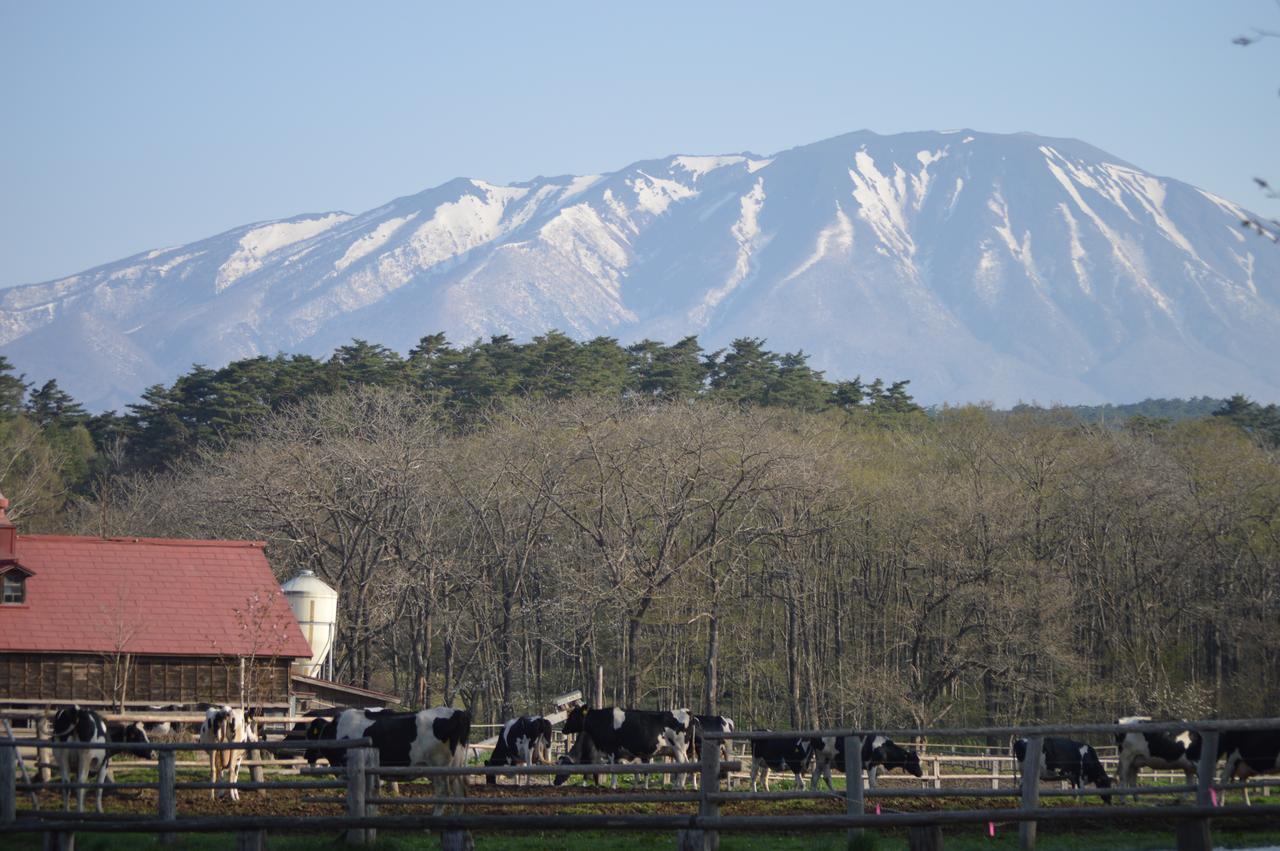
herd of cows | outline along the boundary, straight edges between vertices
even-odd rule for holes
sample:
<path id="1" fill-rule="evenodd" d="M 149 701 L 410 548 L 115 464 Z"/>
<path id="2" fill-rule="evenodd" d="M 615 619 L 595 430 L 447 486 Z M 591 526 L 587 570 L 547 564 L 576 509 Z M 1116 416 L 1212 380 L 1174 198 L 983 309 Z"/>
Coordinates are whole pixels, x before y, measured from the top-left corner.
<path id="1" fill-rule="evenodd" d="M 466 710 L 443 707 L 411 712 L 353 708 L 314 709 L 312 721 L 299 723 L 284 739 L 296 742 L 309 764 L 344 765 L 348 751 L 325 743 L 369 738 L 382 766 L 465 766 L 472 719 Z M 647 764 L 662 757 L 681 762 L 701 759 L 704 732 L 735 733 L 734 720 L 720 715 L 696 715 L 686 709 L 662 711 L 576 706 L 568 712 L 562 732 L 576 737 L 568 753 L 559 760 L 564 765 L 616 764 L 632 760 Z M 83 812 L 86 777 L 92 770 L 101 785 L 118 743 L 149 743 L 148 730 L 169 732 L 172 725 L 108 724 L 92 709 L 74 706 L 61 709 L 54 718 L 53 740 L 102 746 L 88 749 L 56 749 L 63 782 L 77 782 L 77 808 Z M 845 739 L 780 734 L 775 737 L 751 739 L 750 789 L 769 788 L 770 771 L 790 772 L 799 788 L 808 774 L 812 790 L 823 780 L 833 790 L 832 772 L 845 770 Z M 1195 782 L 1201 747 L 1200 733 L 1186 729 L 1176 734 L 1122 731 L 1114 736 L 1119 753 L 1117 780 L 1120 787 L 1135 787 L 1139 769 L 1184 770 L 1190 784 Z M 1219 756 L 1227 758 L 1219 783 L 1280 772 L 1280 729 L 1223 732 L 1219 742 Z M 549 764 L 554 723 L 543 716 L 525 716 L 505 722 L 486 765 L 498 767 Z M 1043 740 L 1041 779 L 1067 781 L 1079 789 L 1090 783 L 1102 791 L 1113 786 L 1092 745 L 1050 736 Z M 213 705 L 198 728 L 200 743 L 245 743 L 246 749 L 258 740 L 253 711 Z M 923 774 L 918 754 L 879 734 L 864 739 L 860 763 L 872 788 L 881 771 L 899 770 L 920 778 Z M 211 782 L 237 779 L 245 749 L 209 750 Z M 465 778 L 455 775 L 432 779 L 433 794 L 465 795 Z M 1018 739 L 1012 747 L 1019 764 L 1026 758 L 1026 740 Z M 1120 718 L 1121 725 L 1150 720 L 1144 717 Z M 727 757 L 727 739 L 719 739 L 722 757 Z M 557 774 L 556 786 L 568 781 L 569 774 Z M 102 813 L 102 787 L 98 787 L 97 810 Z M 63 789 L 64 808 L 69 809 L 69 789 Z M 229 798 L 238 800 L 238 791 L 232 787 Z M 147 760 L 152 754 L 132 752 Z M 1100 793 L 1108 804 L 1112 795 Z"/>

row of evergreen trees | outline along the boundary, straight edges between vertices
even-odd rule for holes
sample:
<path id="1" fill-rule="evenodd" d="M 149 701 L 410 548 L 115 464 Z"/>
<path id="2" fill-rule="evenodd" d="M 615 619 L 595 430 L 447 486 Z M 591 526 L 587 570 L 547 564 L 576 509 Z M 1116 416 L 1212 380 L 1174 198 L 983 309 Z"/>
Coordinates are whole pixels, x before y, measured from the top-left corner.
<path id="1" fill-rule="evenodd" d="M 555 400 L 587 395 L 635 396 L 674 400 L 713 398 L 750 406 L 779 406 L 814 412 L 836 409 L 875 416 L 920 414 L 920 409 L 907 391 L 908 381 L 826 381 L 823 372 L 810 367 L 805 352 L 779 353 L 768 350 L 760 338 L 741 338 L 724 349 L 706 353 L 694 336 L 669 346 L 649 339 L 626 347 L 605 336 L 580 343 L 554 330 L 523 344 L 501 335 L 460 347 L 451 345 L 442 333 L 426 336 L 404 357 L 388 347 L 358 339 L 336 349 L 329 358 L 279 354 L 238 360 L 216 370 L 197 364 L 169 385 L 153 385 L 123 415 L 114 411 L 92 415 L 52 380 L 38 388 L 29 386 L 7 361 L 0 357 L 0 418 L 21 415 L 30 424 L 54 434 L 87 431 L 91 448 L 121 447 L 127 469 L 159 469 L 188 454 L 197 444 L 242 435 L 262 416 L 308 398 L 358 386 L 410 389 L 438 401 L 461 427 L 503 400 L 523 396 Z"/>

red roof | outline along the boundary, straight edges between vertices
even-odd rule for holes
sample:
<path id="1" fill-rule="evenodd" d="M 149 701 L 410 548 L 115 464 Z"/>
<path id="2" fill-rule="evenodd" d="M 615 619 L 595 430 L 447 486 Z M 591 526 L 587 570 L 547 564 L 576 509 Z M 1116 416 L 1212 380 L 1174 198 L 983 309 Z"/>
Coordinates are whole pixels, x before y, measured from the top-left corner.
<path id="1" fill-rule="evenodd" d="M 117 653 L 222 657 L 309 657 L 312 652 L 276 582 L 260 542 L 246 542 L 18 535 L 16 548 L 17 564 L 34 574 L 27 578 L 23 605 L 0 605 L 0 651 Z"/>

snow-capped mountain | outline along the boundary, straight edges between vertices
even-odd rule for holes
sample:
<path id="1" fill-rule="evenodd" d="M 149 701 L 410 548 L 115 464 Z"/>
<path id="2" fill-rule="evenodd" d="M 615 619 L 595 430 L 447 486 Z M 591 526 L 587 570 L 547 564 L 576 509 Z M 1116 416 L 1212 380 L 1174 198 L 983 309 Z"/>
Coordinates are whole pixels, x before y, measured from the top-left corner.
<path id="1" fill-rule="evenodd" d="M 502 332 L 524 339 L 556 327 L 572 335 L 673 341 L 695 333 L 708 349 L 740 336 L 763 336 L 774 351 L 804 349 L 829 377 L 910 378 L 917 400 L 1088 402 L 1243 392 L 1265 401 L 1280 397 L 1280 249 L 1241 230 L 1242 208 L 1190 185 L 1153 175 L 1077 140 L 961 131 L 895 134 L 853 133 L 769 156 L 678 156 L 639 162 L 611 174 L 541 178 L 505 187 L 461 178 L 355 216 L 335 211 L 249 225 L 188 245 L 152 251 L 60 280 L 0 290 L 0 350 L 35 381 L 51 377 L 92 407 L 120 407 L 151 383 L 170 380 L 197 362 L 212 366 L 255 354 L 299 351 L 322 354 L 357 336 L 406 350 L 427 333 L 443 330 L 455 343 Z"/>

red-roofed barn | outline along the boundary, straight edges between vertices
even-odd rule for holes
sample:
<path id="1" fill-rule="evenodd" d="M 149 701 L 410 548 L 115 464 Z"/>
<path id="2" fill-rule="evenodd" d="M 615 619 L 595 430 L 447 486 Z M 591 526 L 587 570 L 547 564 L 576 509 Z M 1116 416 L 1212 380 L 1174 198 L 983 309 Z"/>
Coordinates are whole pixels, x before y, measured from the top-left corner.
<path id="1" fill-rule="evenodd" d="M 0 497 L 0 701 L 7 703 L 151 704 L 241 702 L 264 707 L 289 705 L 291 662 L 313 654 L 276 582 L 260 542 L 248 542 L 20 535 L 6 517 L 7 501 Z"/>

